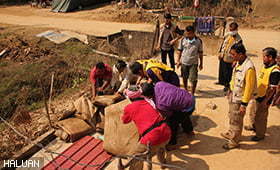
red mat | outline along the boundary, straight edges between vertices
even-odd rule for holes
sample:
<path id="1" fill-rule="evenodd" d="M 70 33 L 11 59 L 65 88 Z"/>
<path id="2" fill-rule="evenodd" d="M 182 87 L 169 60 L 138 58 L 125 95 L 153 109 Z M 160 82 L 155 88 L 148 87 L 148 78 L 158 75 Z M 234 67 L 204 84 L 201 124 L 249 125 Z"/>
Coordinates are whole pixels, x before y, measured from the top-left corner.
<path id="1" fill-rule="evenodd" d="M 60 155 L 46 165 L 43 169 L 46 170 L 53 170 L 61 168 L 71 169 L 78 169 L 76 170 L 85 169 L 92 169 L 90 170 L 97 169 L 101 169 L 106 163 L 108 161 L 112 158 L 112 155 L 109 155 L 103 148 L 103 141 L 96 139 L 90 136 L 86 136 L 74 143 L 61 154 L 65 155 L 78 162 L 84 164 L 97 165 L 95 164 L 102 165 L 96 167 L 79 165 L 79 164 L 66 158 L 66 157 Z"/>

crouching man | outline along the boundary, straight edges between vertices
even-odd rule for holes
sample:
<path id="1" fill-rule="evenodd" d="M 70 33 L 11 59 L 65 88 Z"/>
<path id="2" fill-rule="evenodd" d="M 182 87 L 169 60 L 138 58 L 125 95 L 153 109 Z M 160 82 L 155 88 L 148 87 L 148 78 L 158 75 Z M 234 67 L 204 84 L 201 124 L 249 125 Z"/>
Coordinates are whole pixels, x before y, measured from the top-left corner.
<path id="1" fill-rule="evenodd" d="M 112 68 L 107 64 L 102 63 L 104 62 L 98 62 L 95 67 L 91 70 L 90 75 L 90 80 L 92 84 L 92 93 L 93 99 L 94 99 L 96 95 L 102 95 L 104 94 L 107 87 L 109 86 L 112 79 Z"/>
<path id="2" fill-rule="evenodd" d="M 141 90 L 136 86 L 131 86 L 125 91 L 125 95 L 130 99 L 132 103 L 127 105 L 124 109 L 124 113 L 121 118 L 122 122 L 126 124 L 132 121 L 134 122 L 138 130 L 139 134 L 139 141 L 138 145 L 133 148 L 129 153 L 129 155 L 134 155 L 144 153 L 150 148 L 151 155 L 156 154 L 158 158 L 161 163 L 165 163 L 165 159 L 164 155 L 165 151 L 164 149 L 166 144 L 169 142 L 171 134 L 171 130 L 159 112 L 148 102 L 144 98 L 141 93 Z M 130 169 L 135 170 L 139 170 L 143 169 L 143 162 L 135 159 L 130 162 Z M 148 164 L 148 169 L 152 169 L 152 164 Z M 151 160 L 151 157 L 148 158 Z"/>
<path id="3" fill-rule="evenodd" d="M 173 149 L 177 143 L 177 132 L 180 125 L 182 126 L 184 133 L 190 136 L 194 135 L 192 123 L 190 117 L 193 112 L 195 108 L 195 100 L 194 96 L 184 89 L 182 89 L 171 84 L 166 82 L 161 81 L 157 83 L 154 88 L 152 84 L 146 83 L 142 84 L 142 88 L 143 94 L 148 98 L 152 98 L 155 103 L 155 106 L 160 112 L 163 116 L 167 117 L 167 121 L 172 131 L 171 139 L 167 148 L 169 150 Z"/>

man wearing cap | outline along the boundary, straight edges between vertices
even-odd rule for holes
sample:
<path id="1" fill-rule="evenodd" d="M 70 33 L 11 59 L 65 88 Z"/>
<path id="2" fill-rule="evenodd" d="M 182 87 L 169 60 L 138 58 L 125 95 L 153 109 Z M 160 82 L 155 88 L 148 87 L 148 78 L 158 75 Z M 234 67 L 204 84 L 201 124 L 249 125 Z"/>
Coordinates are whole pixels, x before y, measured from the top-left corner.
<path id="1" fill-rule="evenodd" d="M 238 32 L 238 25 L 236 22 L 232 22 L 229 26 L 229 30 L 231 30 L 227 33 L 226 34 L 224 38 L 224 41 L 220 50 L 219 59 L 219 71 L 218 82 L 215 84 L 220 84 L 224 86 L 224 90 L 225 92 L 229 89 L 231 77 L 232 77 L 232 73 L 234 65 L 233 59 L 230 55 L 230 50 L 233 45 L 237 43 L 241 43 L 242 41 L 241 37 Z"/>
<path id="2" fill-rule="evenodd" d="M 157 47 L 158 50 L 161 50 L 161 58 L 163 63 L 166 64 L 167 64 L 167 53 L 168 55 L 171 68 L 175 69 L 174 50 L 174 46 L 177 40 L 178 40 L 181 38 L 182 32 L 176 25 L 172 23 L 172 17 L 170 13 L 166 13 L 164 16 L 165 20 L 165 23 L 160 26 L 160 32 L 159 39 Z"/>

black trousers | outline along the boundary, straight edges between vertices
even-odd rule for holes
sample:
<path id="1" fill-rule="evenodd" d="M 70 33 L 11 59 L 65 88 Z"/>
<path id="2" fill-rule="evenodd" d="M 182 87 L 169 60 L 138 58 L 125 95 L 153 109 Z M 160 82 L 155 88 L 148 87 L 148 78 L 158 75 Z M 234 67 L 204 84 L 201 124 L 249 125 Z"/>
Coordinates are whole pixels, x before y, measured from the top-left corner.
<path id="1" fill-rule="evenodd" d="M 179 126 L 180 124 L 183 129 L 183 132 L 188 133 L 192 132 L 193 131 L 193 127 L 191 119 L 190 120 L 191 114 L 184 112 L 176 111 L 178 112 L 174 112 L 171 117 L 167 119 L 167 122 L 170 127 L 172 132 L 171 137 L 169 144 L 173 145 L 177 144 L 177 134 Z"/>
<path id="2" fill-rule="evenodd" d="M 225 86 L 225 87 L 229 87 L 230 85 L 229 86 L 231 79 L 233 70 L 232 63 L 228 63 L 224 62 L 221 58 L 219 65 L 219 75 L 218 79 L 219 83 Z"/>
<path id="3" fill-rule="evenodd" d="M 162 49 L 161 50 L 161 55 L 162 63 L 167 64 L 167 54 L 168 54 L 171 67 L 171 68 L 175 69 L 175 65 L 174 54 L 174 50 L 173 48 L 167 51 Z"/>

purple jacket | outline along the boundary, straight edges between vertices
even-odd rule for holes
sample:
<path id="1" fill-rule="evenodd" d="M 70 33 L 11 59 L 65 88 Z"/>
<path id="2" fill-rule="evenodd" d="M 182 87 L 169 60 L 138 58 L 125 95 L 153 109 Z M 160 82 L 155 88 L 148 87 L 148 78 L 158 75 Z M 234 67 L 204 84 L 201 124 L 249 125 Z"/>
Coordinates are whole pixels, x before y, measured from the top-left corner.
<path id="1" fill-rule="evenodd" d="M 155 84 L 155 97 L 154 99 L 157 109 L 167 116 L 171 116 L 171 114 L 175 111 L 182 111 L 187 109 L 193 106 L 194 103 L 193 96 L 185 90 L 168 83 L 161 81 Z"/>

